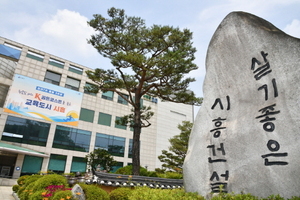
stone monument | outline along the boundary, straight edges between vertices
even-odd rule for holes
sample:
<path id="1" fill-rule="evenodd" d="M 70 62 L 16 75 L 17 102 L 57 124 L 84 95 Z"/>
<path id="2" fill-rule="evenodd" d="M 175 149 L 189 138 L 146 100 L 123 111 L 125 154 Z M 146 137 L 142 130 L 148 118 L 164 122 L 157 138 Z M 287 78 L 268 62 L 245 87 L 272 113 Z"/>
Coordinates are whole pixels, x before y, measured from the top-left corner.
<path id="1" fill-rule="evenodd" d="M 300 40 L 286 34 L 267 21 L 251 14 L 243 12 L 232 12 L 223 20 L 212 37 L 208 48 L 206 60 L 206 74 L 203 89 L 204 101 L 197 115 L 190 138 L 188 151 L 184 164 L 184 185 L 186 190 L 190 192 L 196 192 L 208 198 L 212 193 L 218 193 L 222 184 L 222 192 L 247 193 L 260 197 L 265 197 L 278 194 L 286 198 L 300 195 L 300 112 Z"/>

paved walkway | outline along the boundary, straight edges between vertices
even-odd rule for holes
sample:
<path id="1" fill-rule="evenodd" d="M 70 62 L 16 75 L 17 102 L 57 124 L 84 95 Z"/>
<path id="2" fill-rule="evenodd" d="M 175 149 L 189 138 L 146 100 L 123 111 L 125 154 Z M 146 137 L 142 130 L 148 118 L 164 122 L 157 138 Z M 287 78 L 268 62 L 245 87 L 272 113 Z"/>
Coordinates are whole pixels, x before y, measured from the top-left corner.
<path id="1" fill-rule="evenodd" d="M 15 199 L 12 195 L 13 191 L 12 190 L 12 186 L 0 186 L 0 199 L 3 200 L 15 200 Z"/>

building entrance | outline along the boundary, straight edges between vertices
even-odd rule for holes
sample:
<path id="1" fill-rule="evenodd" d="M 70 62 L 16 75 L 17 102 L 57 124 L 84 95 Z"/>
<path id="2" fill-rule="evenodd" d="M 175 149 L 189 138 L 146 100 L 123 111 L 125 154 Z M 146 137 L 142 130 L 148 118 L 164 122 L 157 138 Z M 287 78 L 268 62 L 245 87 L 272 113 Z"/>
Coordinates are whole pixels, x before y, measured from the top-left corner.
<path id="1" fill-rule="evenodd" d="M 13 174 L 15 166 L 15 164 L 17 157 L 18 154 L 15 154 L 7 152 L 0 151 L 0 177 L 11 178 Z"/>

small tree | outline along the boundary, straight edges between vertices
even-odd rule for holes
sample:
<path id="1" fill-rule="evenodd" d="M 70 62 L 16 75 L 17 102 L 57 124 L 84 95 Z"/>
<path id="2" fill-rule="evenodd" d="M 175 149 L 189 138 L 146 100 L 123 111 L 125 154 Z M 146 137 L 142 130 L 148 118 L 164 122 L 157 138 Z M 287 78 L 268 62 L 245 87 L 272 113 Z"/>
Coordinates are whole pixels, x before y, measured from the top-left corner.
<path id="1" fill-rule="evenodd" d="M 183 120 L 182 125 L 178 125 L 178 129 L 182 132 L 178 135 L 176 135 L 170 139 L 169 140 L 171 146 L 169 147 L 169 151 L 166 150 L 162 150 L 162 155 L 158 156 L 158 158 L 162 163 L 163 161 L 162 167 L 169 169 L 171 171 L 175 171 L 179 173 L 182 173 L 182 169 L 184 161 L 187 151 L 189 138 L 193 124 L 194 123 L 192 123 L 188 121 L 184 121 Z"/>
<path id="2" fill-rule="evenodd" d="M 98 167 L 101 167 L 101 169 L 106 170 L 108 173 L 112 168 L 112 167 L 116 165 L 117 163 L 109 153 L 107 150 L 98 148 L 99 149 L 96 149 L 85 156 L 85 161 L 86 159 L 87 164 L 91 169 L 93 173 L 97 170 Z"/>
<path id="3" fill-rule="evenodd" d="M 153 25 L 152 27 L 146 27 L 144 20 L 138 17 L 132 17 L 126 16 L 124 10 L 113 8 L 108 10 L 109 19 L 99 15 L 94 15 L 94 18 L 87 23 L 97 31 L 96 35 L 92 35 L 88 42 L 94 46 L 102 56 L 109 58 L 116 71 L 112 70 L 96 69 L 93 71 L 87 71 L 87 76 L 97 84 L 87 90 L 97 93 L 100 89 L 103 92 L 111 91 L 116 93 L 129 103 L 133 107 L 132 114 L 127 115 L 122 118 L 119 123 L 125 124 L 133 128 L 133 142 L 132 155 L 133 175 L 139 175 L 140 161 L 140 139 L 141 129 L 151 125 L 149 120 L 154 113 L 150 111 L 150 107 L 142 107 L 141 100 L 144 95 L 158 97 L 163 100 L 180 103 L 187 103 L 191 104 L 200 103 L 201 99 L 195 97 L 194 93 L 187 89 L 190 83 L 196 80 L 185 75 L 198 68 L 193 62 L 196 50 L 192 45 L 192 33 L 186 29 L 182 31 L 178 28 L 174 28 L 170 26 Z"/>

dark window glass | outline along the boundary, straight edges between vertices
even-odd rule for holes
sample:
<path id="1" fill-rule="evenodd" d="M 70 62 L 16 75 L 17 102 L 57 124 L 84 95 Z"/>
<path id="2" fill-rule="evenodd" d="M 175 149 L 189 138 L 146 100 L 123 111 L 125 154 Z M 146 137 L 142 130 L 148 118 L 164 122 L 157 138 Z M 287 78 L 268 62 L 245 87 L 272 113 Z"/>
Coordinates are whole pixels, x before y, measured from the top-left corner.
<path id="1" fill-rule="evenodd" d="M 90 92 L 86 89 L 86 87 L 89 88 L 93 88 L 94 85 L 89 83 L 86 83 L 84 90 L 84 93 L 87 94 L 94 96 L 96 96 L 96 93 Z"/>
<path id="2" fill-rule="evenodd" d="M 79 91 L 80 81 L 69 77 L 67 77 L 65 87 L 76 91 Z"/>
<path id="3" fill-rule="evenodd" d="M 75 73 L 82 75 L 83 73 L 83 69 L 72 65 L 70 65 L 68 70 Z"/>
<path id="4" fill-rule="evenodd" d="M 92 110 L 87 109 L 83 108 L 81 108 L 80 116 L 79 119 L 85 121 L 93 123 L 94 115 L 94 111 Z"/>
<path id="5" fill-rule="evenodd" d="M 79 157 L 73 157 L 72 162 L 71 168 L 71 172 L 86 172 L 86 168 L 87 164 L 86 163 L 85 158 Z"/>
<path id="6" fill-rule="evenodd" d="M 58 148 L 70 150 L 80 151 L 85 152 L 89 152 L 90 141 L 91 137 L 91 132 L 89 131 L 67 127 L 57 125 L 54 138 L 53 145 L 54 148 Z"/>
<path id="7" fill-rule="evenodd" d="M 100 111 L 98 118 L 98 124 L 109 126 L 111 126 L 111 120 L 112 116 L 108 114 L 104 113 L 101 113 Z"/>
<path id="8" fill-rule="evenodd" d="M 128 105 L 128 103 L 122 96 L 118 95 L 118 103 L 125 104 L 123 105 Z M 122 94 L 127 100 L 129 97 L 128 95 Z"/>
<path id="9" fill-rule="evenodd" d="M 130 139 L 129 142 L 128 156 L 128 158 L 132 158 L 132 153 L 133 143 L 133 139 Z"/>
<path id="10" fill-rule="evenodd" d="M 25 56 L 35 60 L 43 62 L 44 56 L 31 51 L 28 51 L 27 55 Z"/>
<path id="11" fill-rule="evenodd" d="M 50 124 L 33 120 L 26 119 L 12 116 L 8 116 L 4 129 L 2 136 L 2 140 L 7 141 L 20 143 L 36 145 L 42 146 L 46 146 L 47 139 L 49 134 Z"/>
<path id="12" fill-rule="evenodd" d="M 41 172 L 41 168 L 43 160 L 43 158 L 42 157 L 38 157 L 34 156 L 25 155 L 23 163 L 21 170 L 21 175 L 28 175 L 37 174 L 40 170 Z M 33 164 L 34 162 L 34 166 Z"/>
<path id="13" fill-rule="evenodd" d="M 125 131 L 127 126 L 125 125 L 120 125 L 115 122 L 115 128 L 124 129 Z M 121 119 L 121 117 L 116 117 L 116 121 Z"/>
<path id="14" fill-rule="evenodd" d="M 123 162 L 116 162 L 118 163 L 114 166 L 111 167 L 113 168 L 109 171 L 112 173 L 115 173 L 119 168 L 123 167 Z"/>
<path id="15" fill-rule="evenodd" d="M 50 157 L 48 168 L 48 170 L 52 171 L 56 173 L 64 173 L 66 162 L 67 156 L 54 154 L 51 154 Z"/>
<path id="16" fill-rule="evenodd" d="M 55 73 L 50 71 L 46 71 L 46 74 L 44 80 L 46 82 L 51 83 L 55 85 L 59 85 L 61 77 L 61 74 Z"/>
<path id="17" fill-rule="evenodd" d="M 51 58 L 50 57 L 48 64 L 61 68 L 64 68 L 64 62 Z"/>
<path id="18" fill-rule="evenodd" d="M 113 100 L 113 98 L 114 92 L 110 91 L 106 91 L 108 92 L 103 92 L 102 94 L 102 98 L 105 99 L 109 100 Z"/>
<path id="19" fill-rule="evenodd" d="M 107 150 L 111 155 L 117 156 L 124 157 L 125 143 L 125 139 L 126 138 L 109 135 L 99 133 L 98 132 L 96 136 L 95 149 L 97 149 L 99 148 Z"/>

